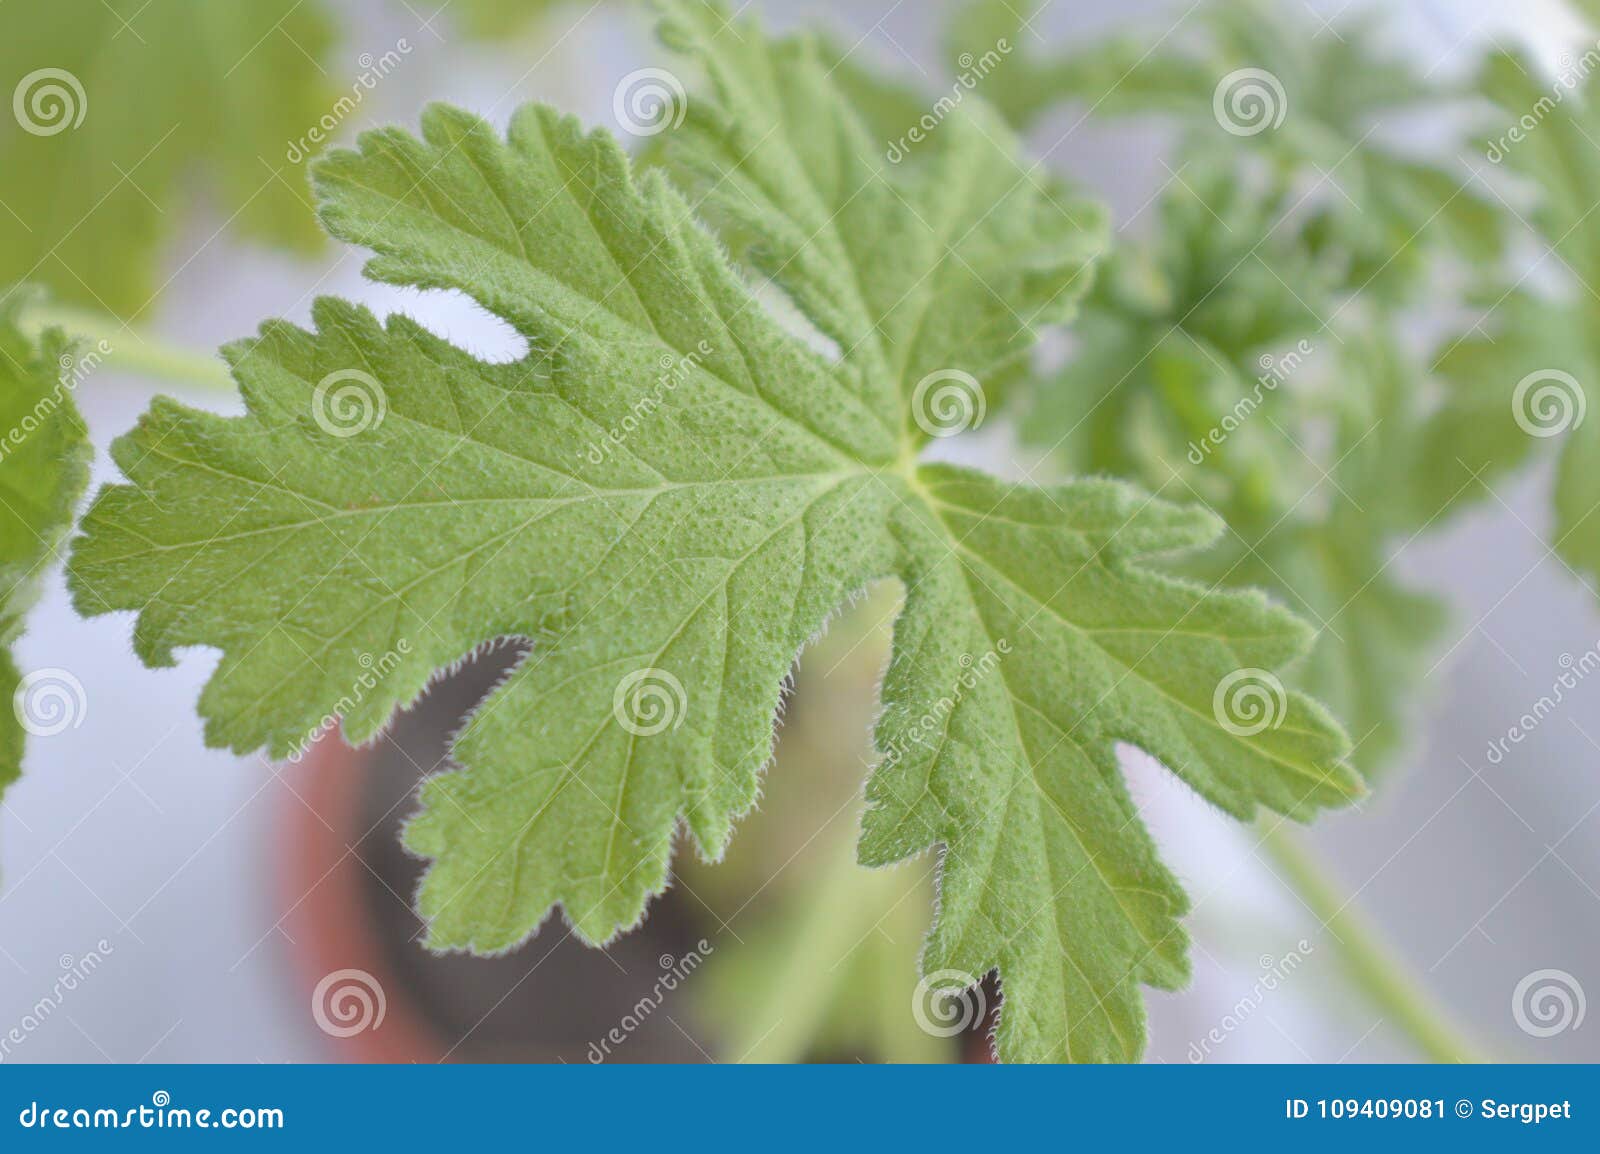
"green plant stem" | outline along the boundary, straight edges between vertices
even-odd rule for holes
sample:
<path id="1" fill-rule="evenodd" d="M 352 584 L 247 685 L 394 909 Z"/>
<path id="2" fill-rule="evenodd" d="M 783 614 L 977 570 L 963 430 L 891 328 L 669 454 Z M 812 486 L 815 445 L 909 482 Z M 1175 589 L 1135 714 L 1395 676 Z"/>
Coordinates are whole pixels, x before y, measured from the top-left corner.
<path id="1" fill-rule="evenodd" d="M 55 305 L 38 305 L 25 308 L 22 319 L 23 328 L 35 335 L 47 328 L 58 328 L 93 348 L 102 348 L 106 363 L 120 370 L 176 384 L 186 384 L 219 391 L 233 391 L 235 386 L 225 364 L 218 357 L 199 353 L 171 343 L 108 315 L 87 310 Z"/>
<path id="2" fill-rule="evenodd" d="M 781 1005 L 782 1015 L 776 1023 L 750 1022 L 751 1036 L 732 1038 L 728 1053 L 741 1062 L 784 1063 L 805 1061 L 837 999 L 840 985 L 852 974 L 847 960 L 875 931 L 875 925 L 905 901 L 906 879 L 892 871 L 869 871 L 855 863 L 855 823 L 842 823 L 847 836 L 836 837 L 826 850 L 799 906 L 785 911 L 794 921 L 781 964 L 771 975 L 772 1004 Z M 903 1004 L 895 1007 L 909 1017 L 909 1005 Z"/>
<path id="3" fill-rule="evenodd" d="M 1484 1060 L 1449 1020 L 1448 1016 L 1362 914 L 1351 905 L 1321 865 L 1277 819 L 1257 821 L 1262 848 L 1281 873 L 1285 882 L 1328 929 L 1335 949 L 1355 986 L 1432 1061 L 1443 1063 L 1472 1063 Z"/>

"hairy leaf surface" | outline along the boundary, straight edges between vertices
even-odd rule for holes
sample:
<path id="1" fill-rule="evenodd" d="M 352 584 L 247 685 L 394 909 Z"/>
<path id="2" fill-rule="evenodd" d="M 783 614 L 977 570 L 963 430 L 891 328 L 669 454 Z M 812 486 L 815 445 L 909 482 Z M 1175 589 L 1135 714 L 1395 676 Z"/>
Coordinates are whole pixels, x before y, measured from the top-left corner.
<path id="1" fill-rule="evenodd" d="M 137 610 L 137 651 L 155 665 L 187 645 L 223 651 L 201 705 L 213 743 L 285 754 L 336 711 L 350 740 L 368 739 L 439 670 L 497 636 L 530 636 L 535 652 L 478 708 L 453 747 L 460 769 L 429 780 L 405 840 L 433 863 L 419 897 L 434 947 L 497 951 L 524 940 L 558 903 L 583 939 L 600 943 L 636 921 L 665 882 L 676 829 L 715 858 L 756 796 L 783 681 L 797 652 L 837 609 L 874 580 L 897 579 L 907 591 L 886 683 L 861 858 L 883 865 L 943 844 L 941 913 L 923 967 L 1001 972 L 1007 1000 L 999 1046 L 1012 1059 L 1131 1059 L 1144 1043 L 1141 983 L 1172 987 L 1184 977 L 1183 891 L 1157 859 L 1116 767 L 1117 742 L 1144 747 L 1215 804 L 1244 819 L 1263 806 L 1299 817 L 1358 793 L 1341 731 L 1314 701 L 1288 693 L 1270 729 L 1242 735 L 1213 708 L 1218 683 L 1241 668 L 1271 671 L 1305 650 L 1309 630 L 1257 593 L 1221 593 L 1158 574 L 1140 558 L 1206 544 L 1216 520 L 1102 480 L 1037 489 L 918 459 L 931 437 L 922 380 L 949 371 L 981 382 L 1027 353 L 1035 326 L 1064 318 L 1100 240 L 1097 220 L 1032 181 L 1001 126 L 976 107 L 948 119 L 918 157 L 888 165 L 807 38 L 772 42 L 708 3 L 668 4 L 664 38 L 703 62 L 713 95 L 693 100 L 677 146 L 680 169 L 705 182 L 704 211 L 799 310 L 810 332 L 779 322 L 665 175 L 634 170 L 616 142 L 540 106 L 521 110 L 504 139 L 469 114 L 430 108 L 420 134 L 373 132 L 317 169 L 324 219 L 334 235 L 374 250 L 368 274 L 390 284 L 461 290 L 527 337 L 526 358 L 492 366 L 403 320 L 324 300 L 312 332 L 276 322 L 228 351 L 249 412 L 226 420 L 160 401 L 114 452 L 130 483 L 101 493 L 74 557 L 75 590 L 85 611 Z"/>
<path id="2" fill-rule="evenodd" d="M 86 432 L 63 378 L 71 369 L 71 349 L 62 334 L 51 330 L 38 341 L 28 339 L 17 326 L 20 297 L 0 305 L 0 793 L 20 772 L 26 734 L 14 700 L 22 677 L 9 650 L 24 629 L 25 615 L 35 602 L 43 575 L 56 560 L 57 548 L 69 529 L 75 507 L 88 481 L 89 446 Z"/>

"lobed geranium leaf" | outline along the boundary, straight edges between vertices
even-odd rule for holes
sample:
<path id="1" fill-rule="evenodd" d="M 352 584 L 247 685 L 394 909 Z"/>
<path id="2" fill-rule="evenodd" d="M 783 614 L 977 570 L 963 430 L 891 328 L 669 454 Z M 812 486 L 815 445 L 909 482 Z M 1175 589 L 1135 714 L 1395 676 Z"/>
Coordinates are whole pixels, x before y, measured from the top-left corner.
<path id="1" fill-rule="evenodd" d="M 22 720 L 31 707 L 16 698 L 22 677 L 9 651 L 24 629 L 25 616 L 37 599 L 39 586 L 71 524 L 76 505 L 88 482 L 90 450 L 86 431 L 71 398 L 72 349 L 63 334 L 52 330 L 33 341 L 18 326 L 22 294 L 0 304 L 0 794 L 20 773 L 26 735 Z"/>
<path id="2" fill-rule="evenodd" d="M 1006 995 L 1000 1051 L 1012 1059 L 1133 1059 L 1144 1043 L 1141 983 L 1172 987 L 1186 974 L 1182 889 L 1159 861 L 1117 770 L 1117 742 L 1143 747 L 1217 805 L 1245 820 L 1263 806 L 1300 818 L 1359 793 L 1340 728 L 1309 698 L 1281 692 L 1261 726 L 1239 726 L 1217 704 L 1219 689 L 1241 672 L 1266 679 L 1308 646 L 1309 629 L 1257 593 L 1218 592 L 1159 574 L 1139 558 L 1205 545 L 1216 519 L 1102 480 L 1037 489 L 918 459 L 958 398 L 975 420 L 984 380 L 1026 355 L 1034 327 L 1066 316 L 1101 240 L 1098 218 L 1032 180 L 1009 135 L 978 107 L 961 109 L 901 165 L 888 163 L 807 38 L 771 42 L 715 4 L 668 3 L 664 37 L 704 64 L 713 95 L 693 98 L 674 150 L 679 170 L 707 182 L 705 208 L 752 266 L 768 271 L 813 331 L 781 325 L 662 172 L 636 173 L 617 143 L 539 106 L 521 110 L 504 138 L 465 112 L 430 108 L 420 135 L 373 132 L 317 168 L 324 220 L 335 236 L 373 249 L 368 275 L 393 284 L 460 290 L 523 334 L 530 351 L 514 364 L 489 365 L 400 318 L 383 325 L 354 305 L 320 302 L 313 332 L 278 323 L 227 351 L 249 411 L 225 420 L 161 400 L 114 452 L 129 481 L 98 496 L 73 557 L 73 587 L 83 611 L 137 610 L 137 651 L 155 665 L 186 645 L 223 651 L 200 705 L 213 743 L 286 754 L 336 711 L 350 740 L 368 739 L 441 668 L 506 634 L 533 638 L 534 652 L 475 712 L 453 746 L 460 768 L 427 781 L 405 842 L 433 862 L 418 898 L 433 947 L 499 951 L 524 940 L 558 903 L 583 939 L 600 943 L 637 920 L 666 877 L 676 828 L 714 858 L 755 798 L 783 681 L 797 652 L 839 607 L 876 579 L 897 579 L 907 592 L 887 679 L 860 855 L 881 865 L 943 844 L 941 913 L 922 964 L 980 975 L 998 966 Z M 927 380 L 972 390 L 933 403 Z"/>

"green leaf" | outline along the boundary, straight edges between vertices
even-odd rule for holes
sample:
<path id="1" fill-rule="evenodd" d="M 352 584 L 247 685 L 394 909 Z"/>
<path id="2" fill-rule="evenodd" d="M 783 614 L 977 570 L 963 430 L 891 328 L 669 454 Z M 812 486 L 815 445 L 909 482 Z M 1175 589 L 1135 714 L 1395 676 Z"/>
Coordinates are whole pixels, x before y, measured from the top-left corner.
<path id="1" fill-rule="evenodd" d="M 211 199 L 230 228 L 249 238 L 305 250 L 319 243 L 303 169 L 286 156 L 333 108 L 336 97 L 321 64 L 329 55 L 333 30 L 320 5 L 296 0 L 256 0 L 242 5 L 191 0 L 14 0 L 6 6 L 6 35 L 0 38 L 0 93 L 15 97 L 7 115 L 0 116 L 0 170 L 8 174 L 0 199 L 0 285 L 25 280 L 46 284 L 59 299 L 129 316 L 144 309 L 169 277 L 157 265 L 165 243 L 199 190 Z"/>
<path id="2" fill-rule="evenodd" d="M 1476 390 L 1448 384 L 1442 404 L 1430 405 L 1428 376 L 1355 308 L 1344 309 L 1343 333 L 1325 330 L 1322 318 L 1336 314 L 1338 277 L 1291 238 L 1274 238 L 1275 205 L 1233 184 L 1226 167 L 1196 161 L 1159 204 L 1152 243 L 1115 252 L 1076 329 L 1080 345 L 1056 378 L 1034 383 L 1022 424 L 1024 439 L 1050 450 L 1068 471 L 1106 473 L 1201 499 L 1226 520 L 1231 530 L 1223 547 L 1178 564 L 1178 571 L 1209 582 L 1267 588 L 1318 625 L 1317 643 L 1290 681 L 1330 705 L 1356 738 L 1352 762 L 1373 778 L 1395 757 L 1446 614 L 1438 600 L 1405 587 L 1391 570 L 1389 550 L 1463 504 L 1487 496 L 1479 453 L 1498 449 L 1511 412 L 1496 389 L 1490 415 Z M 1461 369 L 1497 363 L 1472 341 L 1455 351 Z"/>
<path id="3" fill-rule="evenodd" d="M 431 0 L 426 6 L 429 15 L 442 15 L 455 22 L 467 35 L 491 41 L 513 36 L 539 24 L 550 12 L 561 5 L 562 0 L 451 0 L 447 3 Z"/>
<path id="4" fill-rule="evenodd" d="M 424 114 L 421 137 L 373 132 L 317 169 L 325 222 L 337 236 L 375 250 L 367 272 L 385 283 L 461 290 L 528 338 L 527 357 L 491 366 L 400 318 L 382 326 L 361 308 L 320 301 L 313 333 L 278 322 L 227 351 L 249 412 L 226 420 L 160 400 L 113 454 L 131 483 L 100 493 L 75 552 L 71 581 L 83 611 L 137 610 L 136 651 L 152 665 L 196 644 L 223 651 L 200 705 L 212 743 L 286 754 L 336 711 L 350 741 L 368 740 L 442 668 L 507 634 L 533 638 L 536 651 L 474 713 L 453 746 L 459 769 L 427 781 L 405 843 L 433 861 L 418 898 L 434 948 L 497 951 L 522 942 L 558 903 L 582 939 L 599 943 L 637 921 L 666 878 L 676 828 L 715 859 L 756 797 L 783 683 L 796 653 L 836 610 L 876 579 L 897 579 L 908 592 L 886 685 L 861 858 L 880 865 L 944 844 L 941 911 L 923 966 L 1003 975 L 1002 1054 L 1015 1059 L 1132 1059 L 1144 1043 L 1140 983 L 1174 987 L 1185 975 L 1182 890 L 1159 862 L 1117 771 L 1116 743 L 1142 746 L 1217 805 L 1245 819 L 1264 806 L 1301 818 L 1359 793 L 1340 729 L 1308 698 L 1285 692 L 1260 731 L 1241 729 L 1216 703 L 1238 671 L 1266 679 L 1307 646 L 1309 630 L 1257 593 L 1217 593 L 1157 574 L 1137 558 L 1206 544 L 1216 520 L 1104 481 L 1036 489 L 917 459 L 932 438 L 927 373 L 965 372 L 976 384 L 1029 351 L 1032 325 L 1066 315 L 1099 229 L 1029 180 L 1009 138 L 978 109 L 958 112 L 904 165 L 887 164 L 805 38 L 770 43 L 711 4 L 669 4 L 665 37 L 704 62 L 715 96 L 691 100 L 680 163 L 721 185 L 707 202 L 815 329 L 795 334 L 764 307 L 661 172 L 634 173 L 617 143 L 539 106 L 517 113 L 504 140 L 468 114 L 436 107 Z"/>
<path id="5" fill-rule="evenodd" d="M 67 339 L 58 331 L 47 331 L 38 342 L 27 338 L 18 327 L 20 295 L 0 304 L 0 707 L 0 792 L 19 775 L 26 737 L 16 696 L 22 676 L 9 650 L 23 631 L 26 614 L 36 602 L 42 577 L 56 559 L 56 549 L 68 531 L 76 505 L 87 484 L 90 450 L 86 431 L 71 398 L 76 362 Z"/>
<path id="6" fill-rule="evenodd" d="M 1067 101 L 1098 117 L 1157 114 L 1181 121 L 1184 159 L 1225 157 L 1235 164 L 1238 181 L 1260 175 L 1243 162 L 1258 159 L 1295 194 L 1283 206 L 1298 218 L 1289 226 L 1322 258 L 1338 263 L 1350 288 L 1391 294 L 1420 290 L 1432 258 L 1443 253 L 1478 265 L 1492 262 L 1502 253 L 1505 228 L 1499 206 L 1478 192 L 1462 169 L 1448 157 L 1419 155 L 1387 141 L 1384 129 L 1420 108 L 1438 113 L 1461 93 L 1428 81 L 1408 62 L 1388 51 L 1374 16 L 1342 16 L 1329 32 L 1294 6 L 1259 0 L 1210 0 L 1138 35 L 1123 34 L 1055 55 L 1037 50 L 1038 32 L 1023 22 L 1037 6 L 1012 0 L 979 0 L 962 11 L 947 40 L 951 54 L 980 53 L 1003 37 L 1018 48 L 978 82 L 978 92 L 1005 111 L 1014 124 L 1026 125 Z"/>
<path id="7" fill-rule="evenodd" d="M 1479 470 L 1486 479 L 1520 463 L 1539 442 L 1560 446 L 1553 500 L 1555 517 L 1551 535 L 1556 552 L 1591 588 L 1600 575 L 1600 421 L 1592 412 L 1600 398 L 1600 347 L 1594 332 L 1600 305 L 1593 286 L 1600 282 L 1600 224 L 1592 211 L 1600 190 L 1600 112 L 1592 79 L 1578 86 L 1569 72 L 1563 81 L 1551 81 L 1527 58 L 1501 53 L 1488 60 L 1481 78 L 1483 91 L 1500 105 L 1484 134 L 1490 138 L 1489 156 L 1533 185 L 1535 204 L 1527 215 L 1554 278 L 1553 299 L 1514 289 L 1498 297 L 1473 336 L 1442 356 L 1464 421 L 1482 421 L 1463 442 L 1457 466 Z"/>

